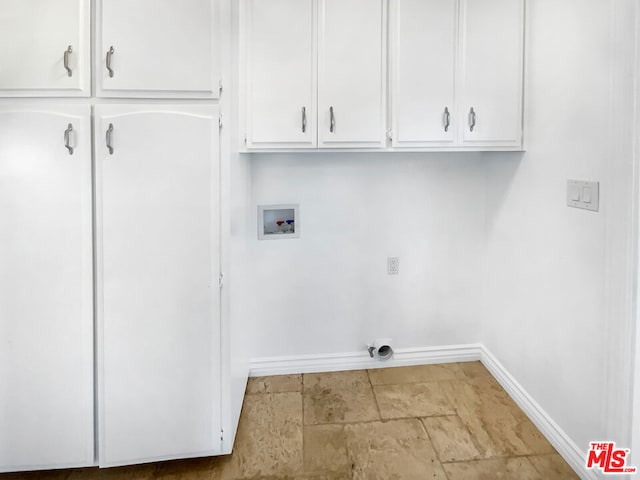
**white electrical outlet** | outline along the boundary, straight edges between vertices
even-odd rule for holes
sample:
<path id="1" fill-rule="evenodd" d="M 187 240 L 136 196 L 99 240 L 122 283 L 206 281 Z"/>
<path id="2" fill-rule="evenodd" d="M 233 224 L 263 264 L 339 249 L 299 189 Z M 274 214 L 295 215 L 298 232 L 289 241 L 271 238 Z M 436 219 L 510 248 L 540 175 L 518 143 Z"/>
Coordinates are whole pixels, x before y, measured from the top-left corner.
<path id="1" fill-rule="evenodd" d="M 388 274 L 391 275 L 399 274 L 399 257 L 388 257 L 387 262 L 387 266 Z"/>

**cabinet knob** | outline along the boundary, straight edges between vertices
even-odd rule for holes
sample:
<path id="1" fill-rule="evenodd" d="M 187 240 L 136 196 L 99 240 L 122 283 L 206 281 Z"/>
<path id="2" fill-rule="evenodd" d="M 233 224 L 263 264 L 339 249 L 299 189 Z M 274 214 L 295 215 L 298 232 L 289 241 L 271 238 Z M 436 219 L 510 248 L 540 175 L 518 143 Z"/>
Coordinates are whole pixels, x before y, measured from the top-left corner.
<path id="1" fill-rule="evenodd" d="M 71 144 L 71 134 L 73 131 L 73 124 L 69 123 L 67 128 L 64 133 L 64 145 L 68 150 L 69 155 L 73 155 L 74 151 L 74 150 Z"/>
<path id="2" fill-rule="evenodd" d="M 66 70 L 69 77 L 71 77 L 73 73 L 71 68 L 69 66 L 69 59 L 70 55 L 73 51 L 72 47 L 70 44 L 66 50 L 65 49 L 64 56 L 64 67 Z"/>
<path id="3" fill-rule="evenodd" d="M 444 131 L 447 132 L 450 125 L 450 113 L 447 106 L 446 108 L 445 106 L 444 113 Z"/>
<path id="4" fill-rule="evenodd" d="M 306 131 L 307 122 L 306 113 L 306 107 L 303 106 L 302 109 L 302 122 L 301 127 L 302 133 L 305 133 Z"/>
<path id="5" fill-rule="evenodd" d="M 470 108 L 469 117 L 469 124 L 470 130 L 472 133 L 476 125 L 476 112 L 475 112 L 473 107 Z"/>
<path id="6" fill-rule="evenodd" d="M 111 46 L 106 55 L 106 69 L 107 69 L 109 73 L 109 77 L 113 77 L 114 76 L 114 72 L 111 66 L 112 58 L 112 57 L 114 53 L 114 48 L 115 47 Z"/>
<path id="7" fill-rule="evenodd" d="M 113 124 L 110 123 L 108 128 L 106 132 L 106 145 L 110 155 L 113 155 L 114 151 L 112 140 L 113 140 L 112 135 L 113 137 Z"/>
<path id="8" fill-rule="evenodd" d="M 329 129 L 331 133 L 334 133 L 335 127 L 335 119 L 334 110 L 333 106 L 330 106 L 329 113 L 330 111 L 330 127 Z"/>

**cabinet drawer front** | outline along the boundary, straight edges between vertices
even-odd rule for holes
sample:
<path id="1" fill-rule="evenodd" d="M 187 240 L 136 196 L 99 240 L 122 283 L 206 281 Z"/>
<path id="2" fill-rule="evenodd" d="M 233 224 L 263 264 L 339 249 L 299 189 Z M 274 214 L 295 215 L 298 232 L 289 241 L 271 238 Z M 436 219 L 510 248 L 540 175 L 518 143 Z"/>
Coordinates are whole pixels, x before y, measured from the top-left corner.
<path id="1" fill-rule="evenodd" d="M 89 107 L 54 107 L 42 105 L 13 109 L 0 107 L 0 288 L 0 386 L 0 471 L 86 466 L 93 464 L 93 317 L 91 161 L 91 124 Z M 65 142 L 74 151 L 71 156 Z"/>
<path id="2" fill-rule="evenodd" d="M 218 453 L 220 446 L 220 295 L 218 285 L 220 266 L 220 206 L 217 107 L 177 107 L 169 106 L 141 107 L 102 106 L 96 109 L 96 148 L 97 264 L 100 425 L 100 465 L 105 466 Z"/>
<path id="3" fill-rule="evenodd" d="M 469 0 L 461 0 L 461 98 L 459 116 L 461 120 L 462 142 L 466 145 L 486 145 L 501 146 L 520 145 L 522 141 L 522 104 L 524 17 L 524 0 L 488 0 L 480 2 Z"/>
<path id="4" fill-rule="evenodd" d="M 319 93 L 318 132 L 320 147 L 335 148 L 351 146 L 358 147 L 382 147 L 385 142 L 386 76 L 386 0 L 319 0 Z"/>
<path id="5" fill-rule="evenodd" d="M 90 0 L 3 0 L 0 4 L 0 89 L 0 96 L 90 96 Z M 67 60 L 65 69 L 65 55 Z"/>
<path id="6" fill-rule="evenodd" d="M 315 2 L 311 0 L 250 0 L 247 4 L 245 21 L 247 48 L 247 146 L 260 148 L 264 146 L 276 148 L 290 147 L 303 148 L 316 146 L 316 81 Z"/>
<path id="7" fill-rule="evenodd" d="M 171 0 L 97 0 L 98 27 L 95 58 L 97 77 L 98 93 L 103 96 L 182 97 L 217 97 L 219 80 L 218 67 L 218 32 L 215 0 L 182 0 L 178 2 Z M 113 75 L 107 69 L 107 61 Z"/>
<path id="8" fill-rule="evenodd" d="M 457 0 L 394 0 L 391 5 L 392 15 L 393 98 L 394 146 L 431 146 L 435 144 L 447 145 L 455 141 L 456 112 L 454 100 L 457 34 Z"/>

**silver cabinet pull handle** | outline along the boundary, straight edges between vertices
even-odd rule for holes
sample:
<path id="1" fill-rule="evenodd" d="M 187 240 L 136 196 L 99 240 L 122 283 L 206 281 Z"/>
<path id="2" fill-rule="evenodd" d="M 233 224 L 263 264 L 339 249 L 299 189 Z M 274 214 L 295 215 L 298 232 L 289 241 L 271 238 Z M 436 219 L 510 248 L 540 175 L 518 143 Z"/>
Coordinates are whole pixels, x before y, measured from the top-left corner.
<path id="1" fill-rule="evenodd" d="M 333 133 L 335 129 L 335 120 L 334 109 L 332 105 L 329 110 L 330 112 L 330 132 Z"/>
<path id="2" fill-rule="evenodd" d="M 302 133 L 305 133 L 306 131 L 307 122 L 306 113 L 306 107 L 303 106 L 302 109 L 302 129 Z"/>
<path id="3" fill-rule="evenodd" d="M 64 133 L 64 144 L 67 149 L 68 149 L 68 154 L 73 155 L 74 150 L 70 143 L 71 139 L 70 138 L 71 134 L 73 131 L 73 124 L 69 123 L 67 128 Z"/>
<path id="4" fill-rule="evenodd" d="M 446 108 L 445 106 L 444 113 L 444 131 L 447 132 L 450 125 L 450 113 L 447 106 Z"/>
<path id="5" fill-rule="evenodd" d="M 73 52 L 72 47 L 70 44 L 66 50 L 65 49 L 64 56 L 64 67 L 67 71 L 68 76 L 71 77 L 73 72 L 72 73 L 72 69 L 69 66 L 69 57 L 72 52 Z"/>
<path id="6" fill-rule="evenodd" d="M 473 132 L 474 128 L 476 125 L 476 112 L 475 112 L 473 107 L 471 107 L 469 114 L 469 123 L 470 131 Z"/>
<path id="7" fill-rule="evenodd" d="M 112 57 L 114 53 L 114 48 L 115 47 L 111 46 L 106 55 L 106 67 L 109 73 L 109 77 L 113 77 L 114 76 L 114 72 L 111 66 Z"/>
<path id="8" fill-rule="evenodd" d="M 106 132 L 106 145 L 110 155 L 113 155 L 114 151 L 113 145 L 112 142 L 113 128 L 113 124 L 110 123 L 108 128 Z"/>

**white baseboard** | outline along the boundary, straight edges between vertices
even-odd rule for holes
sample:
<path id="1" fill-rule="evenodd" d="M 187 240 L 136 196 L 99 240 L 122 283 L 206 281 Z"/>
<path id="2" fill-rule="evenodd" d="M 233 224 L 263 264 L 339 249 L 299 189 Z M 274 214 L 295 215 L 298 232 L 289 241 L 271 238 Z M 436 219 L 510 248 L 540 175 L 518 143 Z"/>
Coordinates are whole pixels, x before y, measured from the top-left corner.
<path id="1" fill-rule="evenodd" d="M 254 377 L 259 376 L 340 371 L 430 364 L 480 360 L 481 344 L 470 344 L 438 347 L 413 348 L 399 349 L 395 350 L 392 358 L 384 361 L 372 359 L 366 351 L 337 354 L 324 354 L 255 358 L 250 361 L 250 371 L 249 376 Z"/>
<path id="2" fill-rule="evenodd" d="M 580 477 L 584 480 L 598 480 L 596 473 L 585 468 L 586 455 L 522 386 L 515 379 L 497 359 L 481 344 L 467 344 L 450 346 L 400 349 L 395 350 L 393 358 L 385 361 L 371 359 L 367 352 L 351 352 L 339 354 L 322 354 L 257 358 L 250 360 L 250 377 L 260 376 L 338 371 L 446 363 L 480 360 L 505 390 Z"/>
<path id="3" fill-rule="evenodd" d="M 586 452 L 582 451 L 573 441 L 525 389 L 515 379 L 506 369 L 485 347 L 481 345 L 481 355 L 480 359 L 483 364 L 496 379 L 504 389 L 566 461 L 583 480 L 598 480 L 598 476 L 594 471 L 586 469 Z"/>

